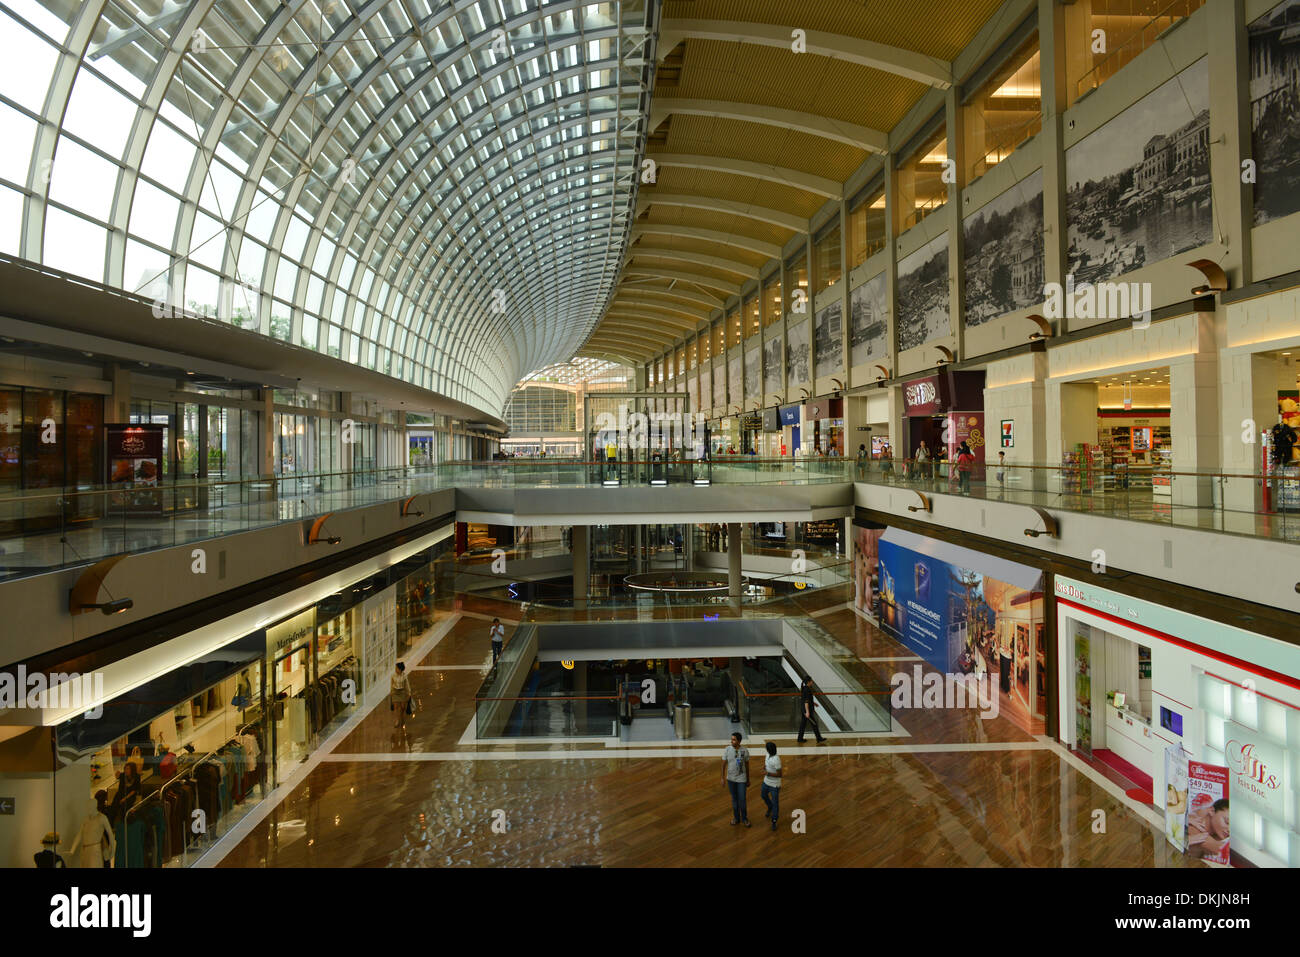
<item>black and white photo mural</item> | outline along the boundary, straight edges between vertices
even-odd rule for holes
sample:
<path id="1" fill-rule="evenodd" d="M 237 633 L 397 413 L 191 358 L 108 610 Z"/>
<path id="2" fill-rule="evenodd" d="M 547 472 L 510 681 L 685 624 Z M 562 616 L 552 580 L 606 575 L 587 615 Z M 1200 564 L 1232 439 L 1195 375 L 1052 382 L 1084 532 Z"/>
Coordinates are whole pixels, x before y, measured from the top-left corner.
<path id="1" fill-rule="evenodd" d="M 888 339 L 886 287 L 886 275 L 882 272 L 850 292 L 851 326 L 851 362 L 854 367 L 865 363 L 886 361 L 889 353 Z"/>
<path id="2" fill-rule="evenodd" d="M 693 369 L 687 374 L 686 381 L 686 389 L 689 398 L 687 411 L 692 412 L 700 411 L 699 398 L 698 380 Z"/>
<path id="3" fill-rule="evenodd" d="M 834 302 L 824 308 L 816 314 L 814 326 L 814 351 L 817 375 L 829 375 L 843 372 L 842 315 L 842 301 L 837 298 Z"/>
<path id="4" fill-rule="evenodd" d="M 1255 162 L 1254 207 L 1254 226 L 1300 211 L 1300 43 L 1300 0 L 1285 0 L 1248 26 L 1250 75 L 1249 86 L 1252 144 L 1250 158 Z"/>
<path id="5" fill-rule="evenodd" d="M 900 350 L 916 347 L 949 335 L 951 331 L 949 308 L 948 234 L 944 233 L 899 261 L 897 287 L 898 334 Z"/>
<path id="6" fill-rule="evenodd" d="M 700 410 L 706 410 L 712 408 L 712 379 L 711 366 L 706 359 L 702 361 L 699 367 L 700 380 L 699 384 Z"/>
<path id="7" fill-rule="evenodd" d="M 740 405 L 743 401 L 743 393 L 742 370 L 743 358 L 741 354 L 737 353 L 730 358 L 728 364 L 729 379 L 728 384 L 728 404 L 733 405 Z"/>
<path id="8" fill-rule="evenodd" d="M 764 357 L 764 392 L 767 394 L 762 397 L 765 405 L 769 395 L 781 393 L 784 367 L 783 344 L 783 336 L 779 334 L 766 340 L 763 345 Z"/>
<path id="9" fill-rule="evenodd" d="M 787 370 L 788 384 L 792 387 L 810 381 L 810 354 L 808 325 L 806 315 L 794 314 L 787 319 Z"/>
<path id="10" fill-rule="evenodd" d="M 745 399 L 747 403 L 761 399 L 761 351 L 759 342 L 755 338 L 746 346 L 744 356 L 744 371 Z"/>
<path id="11" fill-rule="evenodd" d="M 1212 200 L 1209 173 L 1209 96 L 1208 59 L 1204 56 L 1066 151 L 1069 272 L 1077 283 L 1106 281 L 1136 269 L 1212 242 Z"/>
<path id="12" fill-rule="evenodd" d="M 726 378 L 725 359 L 717 358 L 713 364 L 713 388 L 712 395 L 714 407 L 723 407 L 726 403 Z"/>
<path id="13" fill-rule="evenodd" d="M 964 320 L 967 327 L 979 325 L 999 316 L 1043 301 L 1044 248 L 1043 243 L 1043 177 L 1040 169 L 1001 194 L 966 218 L 963 224 Z"/>

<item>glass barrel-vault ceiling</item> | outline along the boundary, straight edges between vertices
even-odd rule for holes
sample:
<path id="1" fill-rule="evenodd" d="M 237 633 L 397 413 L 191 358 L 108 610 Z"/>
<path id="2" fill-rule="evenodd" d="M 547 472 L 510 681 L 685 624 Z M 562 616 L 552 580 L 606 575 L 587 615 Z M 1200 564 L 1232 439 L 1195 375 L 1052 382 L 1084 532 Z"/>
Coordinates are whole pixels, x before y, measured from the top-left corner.
<path id="1" fill-rule="evenodd" d="M 521 375 L 576 352 L 601 316 L 618 273 L 633 205 L 654 50 L 647 2 L 581 3 L 558 0 L 288 0 L 0 0 L 0 251 L 217 318 L 409 381 L 497 415 Z"/>

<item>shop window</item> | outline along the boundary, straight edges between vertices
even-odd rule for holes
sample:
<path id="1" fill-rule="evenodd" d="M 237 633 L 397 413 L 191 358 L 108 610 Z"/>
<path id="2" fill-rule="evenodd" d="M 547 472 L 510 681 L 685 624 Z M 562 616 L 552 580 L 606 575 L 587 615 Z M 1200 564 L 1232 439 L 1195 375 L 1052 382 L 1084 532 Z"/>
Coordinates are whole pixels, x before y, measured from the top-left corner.
<path id="1" fill-rule="evenodd" d="M 901 218 L 901 231 L 914 226 L 946 203 L 948 186 L 942 178 L 948 159 L 946 131 L 942 125 L 918 147 L 898 168 L 897 173 L 899 214 Z"/>
<path id="2" fill-rule="evenodd" d="M 873 190 L 864 191 L 851 202 L 848 217 L 848 268 L 854 269 L 884 247 L 886 238 L 886 200 L 884 188 L 881 186 Z"/>
<path id="3" fill-rule="evenodd" d="M 16 489 L 22 486 L 22 394 L 20 389 L 0 389 L 0 490 Z"/>
<path id="4" fill-rule="evenodd" d="M 967 100 L 961 110 L 967 159 L 966 181 L 980 176 L 1006 158 L 1018 146 L 1041 130 L 1041 88 L 1038 40 L 1036 32 L 1024 42 Z"/>
<path id="5" fill-rule="evenodd" d="M 824 231 L 814 242 L 813 253 L 814 296 L 839 281 L 841 277 L 841 249 L 842 231 L 838 221 Z"/>
<path id="6" fill-rule="evenodd" d="M 1204 0 L 1108 0 L 1103 4 L 1078 4 L 1063 7 L 1064 18 L 1067 108 L 1084 95 L 1099 86 L 1151 45 L 1169 28 L 1189 16 L 1203 5 Z"/>

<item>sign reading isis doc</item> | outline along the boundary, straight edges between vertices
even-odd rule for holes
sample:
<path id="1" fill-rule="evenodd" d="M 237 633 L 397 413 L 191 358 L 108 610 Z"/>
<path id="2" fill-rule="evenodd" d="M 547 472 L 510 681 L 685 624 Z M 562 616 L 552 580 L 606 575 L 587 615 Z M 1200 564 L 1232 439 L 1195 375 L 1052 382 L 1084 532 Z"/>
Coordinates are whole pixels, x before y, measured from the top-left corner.
<path id="1" fill-rule="evenodd" d="M 1254 807 L 1267 817 L 1284 825 L 1286 818 L 1284 787 L 1284 758 L 1282 750 L 1272 743 L 1262 739 L 1257 732 L 1233 722 L 1227 722 L 1225 726 L 1226 743 L 1224 750 L 1230 776 L 1231 795 L 1234 800 L 1239 799 Z"/>

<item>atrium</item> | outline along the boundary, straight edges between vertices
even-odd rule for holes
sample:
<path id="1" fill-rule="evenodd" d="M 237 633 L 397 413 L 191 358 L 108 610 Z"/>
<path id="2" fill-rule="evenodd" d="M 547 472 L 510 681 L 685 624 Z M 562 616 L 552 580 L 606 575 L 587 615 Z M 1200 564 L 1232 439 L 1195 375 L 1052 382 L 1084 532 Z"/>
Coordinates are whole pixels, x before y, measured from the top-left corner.
<path id="1" fill-rule="evenodd" d="M 1221 874 L 1300 863 L 1300 0 L 626 0 L 0 0 L 0 800 L 0 865 L 9 868 L 207 869 L 468 867 L 1145 868 Z M 1118 896 L 1093 917 L 1158 914 Z"/>

